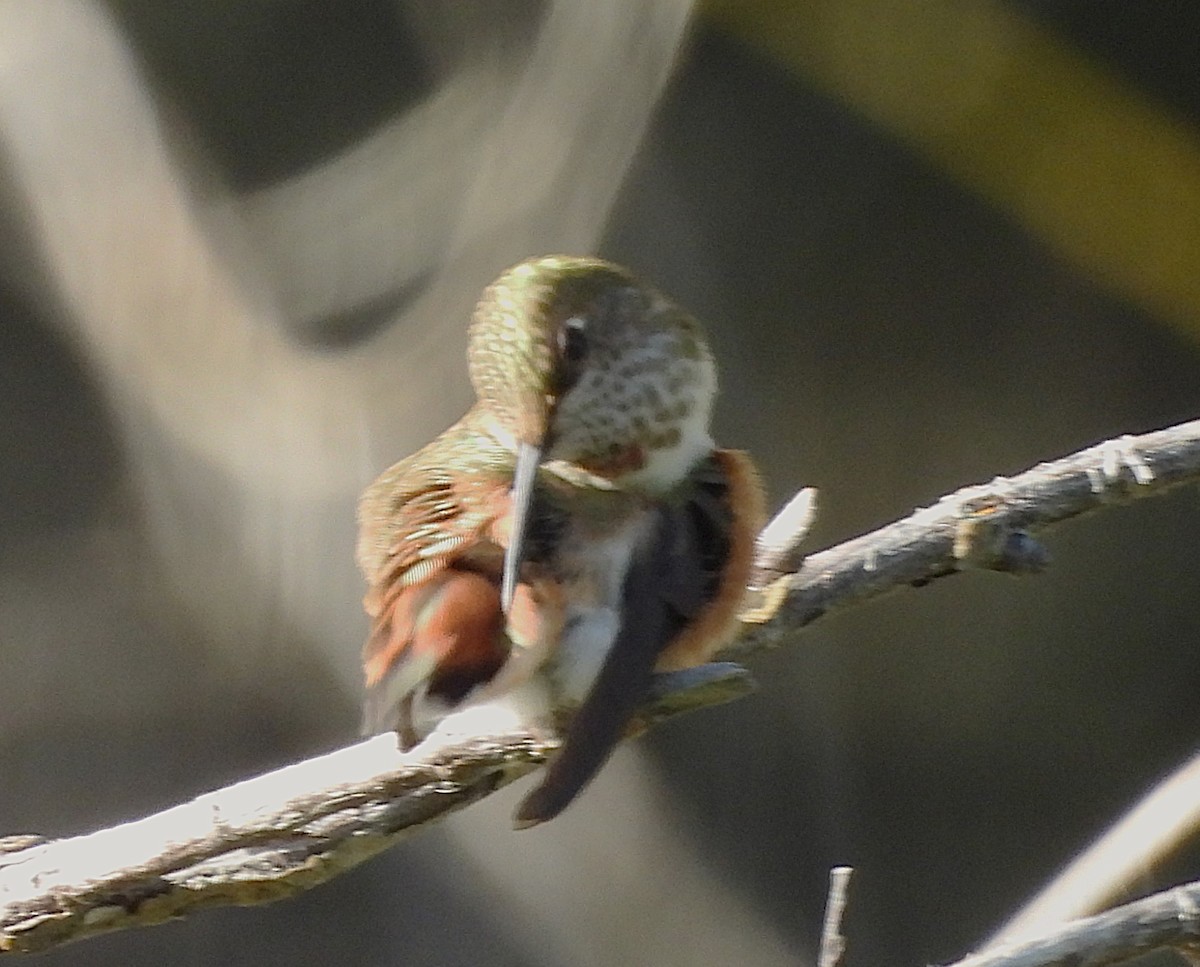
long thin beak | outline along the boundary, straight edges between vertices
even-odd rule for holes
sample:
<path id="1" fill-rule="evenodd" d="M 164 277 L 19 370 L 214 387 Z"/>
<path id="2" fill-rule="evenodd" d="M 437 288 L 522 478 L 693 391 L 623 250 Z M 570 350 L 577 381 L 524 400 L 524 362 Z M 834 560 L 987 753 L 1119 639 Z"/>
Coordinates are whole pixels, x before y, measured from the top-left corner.
<path id="1" fill-rule="evenodd" d="M 504 614 L 509 614 L 513 600 L 518 576 L 523 557 L 525 534 L 537 471 L 542 459 L 542 447 L 521 443 L 518 449 L 512 492 L 512 520 L 510 536 L 505 555 L 501 593 L 501 601 Z"/>

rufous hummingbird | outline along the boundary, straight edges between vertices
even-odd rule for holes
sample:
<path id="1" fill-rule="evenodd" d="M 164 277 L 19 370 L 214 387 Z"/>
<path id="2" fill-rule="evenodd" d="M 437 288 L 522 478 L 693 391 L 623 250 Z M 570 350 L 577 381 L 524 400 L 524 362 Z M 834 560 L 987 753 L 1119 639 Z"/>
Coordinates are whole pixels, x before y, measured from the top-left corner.
<path id="1" fill-rule="evenodd" d="M 599 770 L 648 696 L 653 673 L 703 664 L 732 635 L 750 572 L 754 538 L 764 520 L 764 497 L 753 463 L 745 453 L 715 448 L 708 426 L 717 383 L 715 363 L 700 325 L 689 314 L 622 268 L 595 258 L 551 256 L 524 261 L 504 273 L 483 292 L 469 330 L 469 372 L 478 400 L 465 416 L 424 448 L 385 471 L 360 498 L 357 559 L 370 587 L 364 603 L 373 623 L 364 651 L 366 732 L 395 730 L 406 750 L 436 733 L 444 739 L 496 728 L 468 712 L 499 709 L 512 726 L 566 733 L 540 784 L 519 806 L 514 821 L 522 829 L 559 814 Z"/>

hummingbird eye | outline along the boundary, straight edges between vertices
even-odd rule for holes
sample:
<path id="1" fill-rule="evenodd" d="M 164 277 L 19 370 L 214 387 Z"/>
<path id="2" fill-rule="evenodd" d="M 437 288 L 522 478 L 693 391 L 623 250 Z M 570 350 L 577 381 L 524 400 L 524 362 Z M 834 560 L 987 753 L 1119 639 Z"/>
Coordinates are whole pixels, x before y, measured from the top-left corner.
<path id="1" fill-rule="evenodd" d="M 570 366 L 575 366 L 582 362 L 588 351 L 588 341 L 586 331 L 586 321 L 581 317 L 573 316 L 563 322 L 557 334 L 559 352 L 562 359 Z"/>

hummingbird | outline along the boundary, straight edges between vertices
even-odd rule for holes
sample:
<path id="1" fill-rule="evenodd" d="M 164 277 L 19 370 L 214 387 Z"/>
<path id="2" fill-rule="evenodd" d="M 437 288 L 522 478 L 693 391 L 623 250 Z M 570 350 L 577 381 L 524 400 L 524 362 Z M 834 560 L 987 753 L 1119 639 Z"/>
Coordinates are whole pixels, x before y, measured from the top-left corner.
<path id="1" fill-rule="evenodd" d="M 717 381 L 715 363 L 702 328 L 692 316 L 622 267 L 596 258 L 557 255 L 528 259 L 507 270 L 485 289 L 469 324 L 468 370 L 478 400 L 465 416 L 422 449 L 391 467 L 366 489 L 360 501 L 357 559 L 369 587 L 363 603 L 372 623 L 363 653 L 365 679 L 364 732 L 395 731 L 405 751 L 425 742 L 497 731 L 477 714 L 497 715 L 511 726 L 563 736 L 538 785 L 519 805 L 514 824 L 522 829 L 556 817 L 598 772 L 648 696 L 654 673 L 702 665 L 732 636 L 751 570 L 754 538 L 764 521 L 765 499 L 754 464 L 745 453 L 716 447 L 709 432 Z"/>

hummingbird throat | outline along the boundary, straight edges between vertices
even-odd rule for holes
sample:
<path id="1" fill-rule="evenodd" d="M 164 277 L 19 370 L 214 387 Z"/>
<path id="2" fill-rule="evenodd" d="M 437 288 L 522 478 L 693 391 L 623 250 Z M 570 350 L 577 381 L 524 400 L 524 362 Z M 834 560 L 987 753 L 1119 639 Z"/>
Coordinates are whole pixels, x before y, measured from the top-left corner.
<path id="1" fill-rule="evenodd" d="M 647 461 L 645 449 L 639 444 L 635 443 L 600 456 L 580 459 L 575 464 L 592 475 L 612 480 L 643 469 Z"/>

